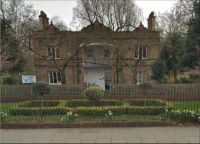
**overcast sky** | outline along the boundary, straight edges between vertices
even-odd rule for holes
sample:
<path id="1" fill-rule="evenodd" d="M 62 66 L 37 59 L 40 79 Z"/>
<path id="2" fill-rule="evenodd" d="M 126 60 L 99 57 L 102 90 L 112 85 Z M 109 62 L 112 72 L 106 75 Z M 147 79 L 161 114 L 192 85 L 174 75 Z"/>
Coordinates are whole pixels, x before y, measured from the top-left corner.
<path id="1" fill-rule="evenodd" d="M 70 23 L 72 19 L 73 12 L 72 8 L 76 6 L 76 0 L 26 0 L 26 3 L 33 4 L 35 9 L 41 11 L 39 10 L 43 10 L 47 15 L 50 18 L 54 16 L 58 16 L 68 25 L 66 26 L 70 26 Z M 172 6 L 176 1 L 177 0 L 136 0 L 137 5 L 141 8 L 143 12 L 144 18 L 143 22 L 146 27 L 146 23 L 148 16 L 152 10 L 153 11 L 157 14 L 158 14 L 158 12 L 162 13 L 166 11 L 169 11 Z"/>

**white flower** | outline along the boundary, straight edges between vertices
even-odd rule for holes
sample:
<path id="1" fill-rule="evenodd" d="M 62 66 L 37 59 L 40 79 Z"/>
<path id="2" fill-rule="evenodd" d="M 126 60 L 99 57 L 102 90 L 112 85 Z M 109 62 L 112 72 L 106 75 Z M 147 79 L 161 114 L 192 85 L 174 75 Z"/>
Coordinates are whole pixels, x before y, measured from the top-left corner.
<path id="1" fill-rule="evenodd" d="M 114 115 L 113 114 L 109 109 L 108 114 L 110 116 Z"/>

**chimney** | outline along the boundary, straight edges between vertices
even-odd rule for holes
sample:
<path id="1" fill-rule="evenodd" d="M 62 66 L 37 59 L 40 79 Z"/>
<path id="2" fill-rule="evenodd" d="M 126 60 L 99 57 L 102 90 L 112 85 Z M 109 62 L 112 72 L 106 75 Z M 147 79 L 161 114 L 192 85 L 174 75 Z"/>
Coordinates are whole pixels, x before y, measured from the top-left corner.
<path id="1" fill-rule="evenodd" d="M 42 11 L 41 10 L 39 17 L 39 24 L 40 30 L 44 30 L 48 28 L 49 24 L 49 19 L 46 14 Z"/>
<path id="2" fill-rule="evenodd" d="M 155 30 L 156 28 L 156 16 L 155 18 L 154 12 L 151 12 L 148 19 L 148 29 L 151 30 Z"/>

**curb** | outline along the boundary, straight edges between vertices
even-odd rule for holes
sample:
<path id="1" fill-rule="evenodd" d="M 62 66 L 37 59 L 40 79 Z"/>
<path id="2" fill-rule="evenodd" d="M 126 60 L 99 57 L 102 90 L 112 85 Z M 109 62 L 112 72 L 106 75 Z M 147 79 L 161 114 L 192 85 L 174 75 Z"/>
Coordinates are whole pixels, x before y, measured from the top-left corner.
<path id="1" fill-rule="evenodd" d="M 45 128 L 89 128 L 106 127 L 143 127 L 160 126 L 170 126 L 174 125 L 170 122 L 164 121 L 157 121 L 141 122 L 137 121 L 139 122 L 17 122 L 1 123 L 1 129 L 25 129 L 32 128 L 30 129 Z"/>

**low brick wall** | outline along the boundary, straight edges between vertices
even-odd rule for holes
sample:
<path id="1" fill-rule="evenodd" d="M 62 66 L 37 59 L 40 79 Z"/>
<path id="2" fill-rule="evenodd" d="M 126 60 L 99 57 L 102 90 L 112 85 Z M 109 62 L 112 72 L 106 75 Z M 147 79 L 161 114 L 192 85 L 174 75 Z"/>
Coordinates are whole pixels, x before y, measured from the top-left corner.
<path id="1" fill-rule="evenodd" d="M 149 121 L 147 122 L 137 121 L 135 122 L 17 122 L 1 123 L 1 128 L 4 129 L 18 129 L 35 128 L 84 128 L 101 127 L 136 127 L 159 126 L 171 126 L 172 124 L 171 122 L 167 121 Z"/>

